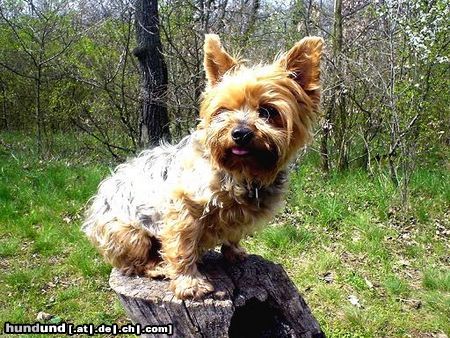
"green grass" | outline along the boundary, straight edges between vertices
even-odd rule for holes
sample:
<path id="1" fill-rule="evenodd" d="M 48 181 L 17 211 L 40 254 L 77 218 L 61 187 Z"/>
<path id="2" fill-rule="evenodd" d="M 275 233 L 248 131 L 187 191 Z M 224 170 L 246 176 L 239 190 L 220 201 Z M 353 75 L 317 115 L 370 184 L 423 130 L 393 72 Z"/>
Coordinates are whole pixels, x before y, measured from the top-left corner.
<path id="1" fill-rule="evenodd" d="M 434 269 L 428 269 L 424 271 L 422 282 L 423 287 L 429 290 L 434 290 L 446 292 L 450 292 L 450 270 L 443 271 L 445 270 L 441 271 Z"/>
<path id="2" fill-rule="evenodd" d="M 117 321 L 126 321 L 125 316 L 113 294 L 107 290 L 107 283 L 110 267 L 102 262 L 95 250 L 86 240 L 79 228 L 86 202 L 95 190 L 99 182 L 108 172 L 108 165 L 96 165 L 94 161 L 87 161 L 83 154 L 63 158 L 50 156 L 46 161 L 39 160 L 31 145 L 32 140 L 12 134 L 3 135 L 0 150 L 0 293 L 5 296 L 0 298 L 0 309 L 1 327 L 5 321 L 34 323 L 39 312 L 44 311 L 71 323 L 102 323 L 108 318 Z M 61 142 L 68 142 L 61 138 Z"/>
<path id="3" fill-rule="evenodd" d="M 358 170 L 325 178 L 317 168 L 316 159 L 309 157 L 291 176 L 291 186 L 285 208 L 269 226 L 243 242 L 247 250 L 282 264 L 305 298 L 328 337 L 427 337 L 441 333 L 450 334 L 450 271 L 448 267 L 449 236 L 450 174 L 444 167 L 419 168 L 411 179 L 410 209 L 402 210 L 398 204 L 399 199 L 386 174 L 381 173 L 372 177 Z M 54 143 L 56 155 L 48 154 L 46 161 L 39 160 L 33 148 L 31 139 L 15 134 L 3 134 L 0 143 L 0 294 L 0 326 L 6 321 L 34 323 L 39 311 L 51 313 L 56 319 L 74 323 L 126 323 L 127 319 L 116 297 L 108 287 L 109 266 L 104 263 L 79 229 L 85 205 L 100 181 L 110 171 L 103 158 L 79 149 L 72 138 L 59 136 Z M 352 305 L 347 298 L 352 295 L 359 300 L 359 307 Z"/>
<path id="4" fill-rule="evenodd" d="M 431 336 L 437 333 L 450 334 L 450 296 L 449 292 L 450 272 L 448 267 L 450 186 L 449 172 L 439 167 L 420 168 L 412 178 L 409 209 L 403 210 L 398 203 L 399 197 L 385 174 L 372 177 L 358 170 L 325 178 L 317 169 L 314 159 L 307 159 L 298 171 L 294 172 L 291 178 L 291 187 L 286 208 L 274 223 L 246 242 L 250 250 L 283 264 L 305 298 L 329 337 L 378 337 Z M 350 295 L 357 296 L 361 307 L 354 306 L 347 300 Z M 307 234 L 299 242 L 294 239 L 300 234 Z"/>

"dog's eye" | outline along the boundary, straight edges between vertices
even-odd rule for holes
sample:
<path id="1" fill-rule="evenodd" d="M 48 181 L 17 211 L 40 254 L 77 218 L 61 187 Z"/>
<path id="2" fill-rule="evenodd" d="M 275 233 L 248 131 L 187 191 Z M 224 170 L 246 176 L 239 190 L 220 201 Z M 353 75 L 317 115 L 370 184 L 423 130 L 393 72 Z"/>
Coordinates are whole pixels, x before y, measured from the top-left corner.
<path id="1" fill-rule="evenodd" d="M 276 118 L 274 117 L 278 116 L 278 112 L 274 107 L 270 106 L 262 106 L 258 109 L 259 117 L 266 120 Z"/>
<path id="2" fill-rule="evenodd" d="M 222 107 L 218 109 L 214 112 L 213 116 L 217 116 L 222 114 L 223 113 L 227 111 L 227 109 L 223 107 Z"/>

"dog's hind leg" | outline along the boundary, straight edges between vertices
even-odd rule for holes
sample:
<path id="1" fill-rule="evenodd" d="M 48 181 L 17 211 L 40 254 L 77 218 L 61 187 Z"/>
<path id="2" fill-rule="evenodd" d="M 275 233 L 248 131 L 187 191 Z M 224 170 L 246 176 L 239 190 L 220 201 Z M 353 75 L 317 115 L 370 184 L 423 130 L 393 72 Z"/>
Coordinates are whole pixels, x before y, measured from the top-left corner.
<path id="1" fill-rule="evenodd" d="M 105 258 L 105 260 L 128 275 L 136 274 L 142 275 L 155 268 L 160 260 L 159 251 L 160 244 L 156 238 L 150 235 L 148 231 L 138 224 L 125 223 L 118 220 L 113 220 L 102 224 L 97 224 L 89 234 L 90 239 L 98 248 L 100 252 Z"/>
<path id="2" fill-rule="evenodd" d="M 188 214 L 180 213 L 178 220 L 174 214 L 174 219 L 166 219 L 166 224 L 161 233 L 162 255 L 164 260 L 167 264 L 167 270 L 172 280 L 170 284 L 171 289 L 179 299 L 183 299 L 192 298 L 197 299 L 210 292 L 213 291 L 213 285 L 197 270 L 197 262 L 201 253 L 198 246 L 198 242 L 201 236 L 201 230 L 198 223 Z"/>

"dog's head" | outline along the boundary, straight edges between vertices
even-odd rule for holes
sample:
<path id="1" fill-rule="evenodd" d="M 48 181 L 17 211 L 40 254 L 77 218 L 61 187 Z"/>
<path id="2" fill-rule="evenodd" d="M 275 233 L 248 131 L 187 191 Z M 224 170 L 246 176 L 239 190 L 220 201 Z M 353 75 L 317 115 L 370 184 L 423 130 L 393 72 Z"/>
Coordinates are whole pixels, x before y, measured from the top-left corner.
<path id="1" fill-rule="evenodd" d="M 205 37 L 204 52 L 204 65 L 208 82 L 201 105 L 199 129 L 205 132 L 205 146 L 210 153 L 213 164 L 225 170 L 238 178 L 252 182 L 256 181 L 262 184 L 270 184 L 293 156 L 311 137 L 311 128 L 318 111 L 320 98 L 320 61 L 324 39 L 316 37 L 307 37 L 295 44 L 293 48 L 276 59 L 273 64 L 247 67 L 241 64 L 224 50 L 217 35 L 209 34 Z"/>

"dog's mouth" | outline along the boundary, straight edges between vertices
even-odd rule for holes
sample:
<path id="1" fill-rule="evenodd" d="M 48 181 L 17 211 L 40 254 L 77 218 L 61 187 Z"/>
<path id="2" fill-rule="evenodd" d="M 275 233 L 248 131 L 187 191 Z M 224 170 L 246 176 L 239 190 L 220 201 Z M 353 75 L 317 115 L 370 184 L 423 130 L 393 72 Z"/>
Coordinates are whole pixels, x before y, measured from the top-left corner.
<path id="1" fill-rule="evenodd" d="M 231 152 L 233 155 L 240 156 L 245 156 L 249 154 L 250 153 L 250 149 L 243 147 L 239 146 L 235 146 L 231 148 Z"/>
<path id="2" fill-rule="evenodd" d="M 271 150 L 248 146 L 238 146 L 236 145 L 229 148 L 221 159 L 221 162 L 224 167 L 234 170 L 242 170 L 246 168 L 256 173 L 262 171 L 271 170 L 276 164 L 278 160 L 278 156 L 276 152 Z"/>

